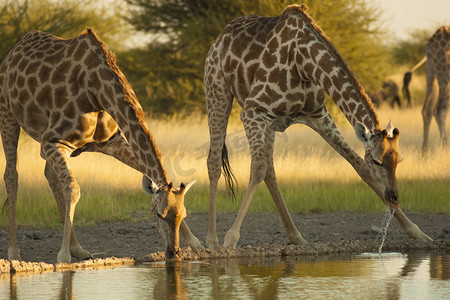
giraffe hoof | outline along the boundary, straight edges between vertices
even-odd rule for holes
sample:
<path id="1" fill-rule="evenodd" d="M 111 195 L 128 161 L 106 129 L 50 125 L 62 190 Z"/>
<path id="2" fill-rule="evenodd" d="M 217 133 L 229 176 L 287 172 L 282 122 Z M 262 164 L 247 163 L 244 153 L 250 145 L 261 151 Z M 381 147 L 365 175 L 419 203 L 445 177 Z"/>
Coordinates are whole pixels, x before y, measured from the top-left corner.
<path id="1" fill-rule="evenodd" d="M 86 257 L 82 259 L 79 260 L 82 261 L 92 260 L 95 258 L 91 255 L 88 256 L 90 257 Z"/>

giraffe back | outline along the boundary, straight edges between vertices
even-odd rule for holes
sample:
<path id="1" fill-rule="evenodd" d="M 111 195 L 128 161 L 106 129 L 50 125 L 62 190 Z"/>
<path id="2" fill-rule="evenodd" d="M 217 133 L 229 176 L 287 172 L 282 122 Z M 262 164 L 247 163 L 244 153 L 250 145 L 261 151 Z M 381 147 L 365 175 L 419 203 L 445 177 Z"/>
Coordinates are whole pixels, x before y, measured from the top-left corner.
<path id="1" fill-rule="evenodd" d="M 26 34 L 7 55 L 0 65 L 0 105 L 3 113 L 13 114 L 20 126 L 37 141 L 41 141 L 45 134 L 73 143 L 72 147 L 77 148 L 86 142 L 92 140 L 96 129 L 100 129 L 95 136 L 100 141 L 106 140 L 116 132 L 118 127 L 114 120 L 106 113 L 98 113 L 103 109 L 99 103 L 106 99 L 99 99 L 99 93 L 95 94 L 93 90 L 100 90 L 112 98 L 115 92 L 112 85 L 108 86 L 101 83 L 114 81 L 115 77 L 113 70 L 105 63 L 105 50 L 93 31 L 89 29 L 78 37 L 66 40 L 40 31 L 32 31 Z"/>
<path id="2" fill-rule="evenodd" d="M 365 92 L 333 45 L 323 32 L 305 12 L 306 6 L 291 5 L 287 7 L 280 16 L 271 17 L 246 16 L 237 18 L 227 25 L 211 47 L 205 64 L 205 90 L 212 89 L 215 96 L 228 89 L 242 107 L 258 106 L 274 118 L 299 115 L 319 115 L 325 104 L 324 90 L 331 97 L 353 125 L 358 121 L 364 123 L 371 130 L 379 130 L 377 117 L 372 104 Z"/>

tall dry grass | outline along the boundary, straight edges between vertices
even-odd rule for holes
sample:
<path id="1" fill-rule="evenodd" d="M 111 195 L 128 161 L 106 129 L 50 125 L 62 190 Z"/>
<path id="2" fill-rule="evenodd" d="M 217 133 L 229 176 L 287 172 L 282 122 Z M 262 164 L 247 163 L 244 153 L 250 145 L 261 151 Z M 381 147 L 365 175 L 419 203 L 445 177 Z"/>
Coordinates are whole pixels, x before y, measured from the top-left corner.
<path id="1" fill-rule="evenodd" d="M 304 125 L 293 125 L 284 133 L 277 133 L 274 160 L 279 182 L 289 209 L 293 212 L 346 210 L 369 211 L 383 211 L 383 204 L 363 182 L 349 164 L 341 157 L 317 134 Z M 412 211 L 450 212 L 449 200 L 450 190 L 450 155 L 440 148 L 437 126 L 433 122 L 430 138 L 431 153 L 426 160 L 421 156 L 422 126 L 420 108 L 394 109 L 383 107 L 378 112 L 380 122 L 384 128 L 390 119 L 400 131 L 400 144 L 403 161 L 397 170 L 402 207 Z M 82 196 L 76 211 L 77 224 L 94 223 L 101 220 L 131 220 L 149 215 L 150 199 L 141 190 L 141 174 L 109 157 L 94 153 L 84 153 L 78 157 L 70 159 L 71 166 L 82 190 Z M 186 119 L 174 117 L 162 119 L 148 118 L 149 127 L 162 155 L 162 161 L 170 180 L 177 184 L 197 179 L 196 185 L 189 192 L 186 202 L 189 211 L 208 211 L 208 178 L 206 164 L 209 145 L 208 125 L 205 117 L 196 115 Z M 19 189 L 17 214 L 20 225 L 37 226 L 58 224 L 59 220 L 56 205 L 43 173 L 45 162 L 39 156 L 39 144 L 23 134 L 19 143 Z M 250 160 L 247 143 L 242 125 L 234 116 L 229 122 L 227 141 L 229 147 L 231 164 L 240 186 L 236 203 L 232 202 L 222 186 L 218 207 L 218 211 L 237 211 L 249 178 Z M 363 146 L 356 138 L 353 129 L 342 116 L 335 116 L 342 134 L 356 152 L 363 154 Z M 262 184 L 251 207 L 253 211 L 276 211 L 269 194 Z M 0 198 L 6 199 L 5 186 L 0 184 Z M 0 226 L 7 226 L 7 216 L 3 214 L 0 221 Z M 4 155 L 1 151 L 0 170 L 5 168 Z"/>

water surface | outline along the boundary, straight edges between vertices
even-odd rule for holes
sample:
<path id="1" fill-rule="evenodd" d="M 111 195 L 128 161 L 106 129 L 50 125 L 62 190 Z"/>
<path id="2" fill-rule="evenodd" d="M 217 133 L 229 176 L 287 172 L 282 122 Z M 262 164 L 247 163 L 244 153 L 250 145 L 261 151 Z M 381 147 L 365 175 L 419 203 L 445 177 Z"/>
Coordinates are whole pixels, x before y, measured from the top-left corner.
<path id="1" fill-rule="evenodd" d="M 299 257 L 256 259 L 230 259 L 184 262 L 164 262 L 143 264 L 132 267 L 119 267 L 114 269 L 84 270 L 61 272 L 52 272 L 36 275 L 13 275 L 0 278 L 0 299 L 313 299 L 450 299 L 450 254 L 428 253 L 385 253 L 381 255 L 369 253 L 360 255 L 312 258 Z"/>

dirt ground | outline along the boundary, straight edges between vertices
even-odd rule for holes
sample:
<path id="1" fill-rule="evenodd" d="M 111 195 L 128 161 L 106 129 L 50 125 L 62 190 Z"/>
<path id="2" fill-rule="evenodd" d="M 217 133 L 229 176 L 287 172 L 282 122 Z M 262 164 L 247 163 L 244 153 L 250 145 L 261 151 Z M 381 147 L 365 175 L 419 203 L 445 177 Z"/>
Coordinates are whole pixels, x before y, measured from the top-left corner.
<path id="1" fill-rule="evenodd" d="M 349 252 L 360 252 L 375 251 L 380 242 L 378 230 L 382 227 L 383 214 L 366 214 L 351 212 L 338 212 L 319 214 L 294 214 L 293 219 L 298 229 L 316 253 Z M 94 226 L 76 226 L 76 232 L 81 245 L 97 257 L 131 257 L 139 261 L 148 260 L 149 254 L 164 250 L 164 244 L 152 220 L 148 219 L 135 223 L 124 222 L 108 223 L 100 223 Z M 417 249 L 426 250 L 437 250 L 450 252 L 450 214 L 407 214 L 410 218 L 425 233 L 434 238 L 435 242 L 425 244 L 409 239 L 394 218 L 386 236 L 384 251 L 405 251 Z M 278 214 L 263 214 L 251 213 L 246 216 L 241 231 L 241 236 L 237 247 L 243 254 L 257 248 L 261 251 L 284 251 L 288 250 L 292 252 L 299 251 L 297 247 L 286 248 L 289 242 Z M 62 239 L 62 227 L 58 229 L 38 228 L 19 228 L 18 236 L 22 259 L 26 261 L 37 262 L 55 263 Z M 207 231 L 208 217 L 207 213 L 191 213 L 186 220 L 192 231 L 204 245 L 206 239 Z M 235 218 L 235 214 L 227 213 L 217 215 L 217 227 L 220 244 Z M 0 259 L 7 259 L 8 239 L 8 229 L 0 229 Z M 182 241 L 181 246 L 185 247 Z"/>

